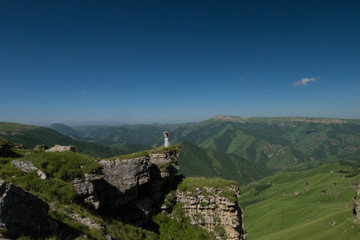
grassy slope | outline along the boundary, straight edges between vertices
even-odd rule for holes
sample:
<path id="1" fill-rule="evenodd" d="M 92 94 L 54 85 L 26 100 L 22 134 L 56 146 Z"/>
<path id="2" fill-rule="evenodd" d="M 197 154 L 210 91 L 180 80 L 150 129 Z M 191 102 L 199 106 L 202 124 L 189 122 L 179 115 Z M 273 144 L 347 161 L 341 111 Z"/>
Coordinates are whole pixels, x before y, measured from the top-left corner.
<path id="1" fill-rule="evenodd" d="M 252 184 L 242 188 L 243 195 L 240 198 L 240 206 L 244 208 L 244 223 L 248 232 L 249 239 L 356 239 L 360 239 L 360 225 L 353 222 L 354 218 L 352 200 L 355 194 L 352 184 L 360 183 L 360 175 L 346 178 L 349 173 L 340 173 L 337 171 L 354 172 L 353 168 L 349 166 L 344 166 L 338 162 L 325 164 L 313 169 L 279 173 L 261 180 L 260 185 Z M 297 190 L 300 195 L 293 195 Z M 307 191 L 303 190 L 307 187 L 311 188 Z"/>
<path id="2" fill-rule="evenodd" d="M 209 120 L 189 129 L 176 130 L 174 133 L 176 139 L 186 139 L 204 148 L 232 154 L 238 155 L 239 159 L 247 159 L 263 167 L 265 166 L 270 169 L 282 169 L 295 164 L 308 160 L 308 157 L 304 154 L 291 147 L 289 141 L 275 134 L 281 132 L 273 126 L 269 126 L 266 124 L 261 123 L 261 127 L 258 123 L 247 125 L 248 124 L 230 122 Z M 272 154 L 270 153 L 281 152 L 281 154 Z M 273 149 L 266 151 L 269 147 Z M 267 156 L 272 155 L 271 159 Z"/>
<path id="3" fill-rule="evenodd" d="M 73 136 L 75 138 L 81 138 L 79 133 L 77 131 L 70 127 L 64 124 L 57 123 L 53 123 L 48 127 L 64 135 L 69 136 Z"/>
<path id="4" fill-rule="evenodd" d="M 261 178 L 269 174 L 270 171 L 253 163 L 248 160 L 235 155 L 227 154 L 219 151 L 209 150 L 197 146 L 188 142 L 180 143 L 181 147 L 181 152 L 179 162 L 180 173 L 185 175 L 187 177 L 192 176 L 215 177 L 222 177 L 220 178 L 235 180 L 242 184 Z"/>
<path id="5" fill-rule="evenodd" d="M 173 132 L 172 137 L 177 141 L 186 140 L 202 147 L 223 152 L 236 154 L 242 157 L 266 166 L 271 169 L 283 169 L 299 163 L 308 161 L 312 158 L 324 161 L 335 161 L 339 159 L 360 159 L 360 126 L 357 121 L 344 121 L 344 123 L 326 123 L 327 120 L 309 119 L 305 121 L 292 121 L 292 118 L 251 118 L 247 120 L 239 119 L 243 122 L 216 120 L 210 120 L 202 122 L 189 128 L 178 128 Z M 315 121 L 326 121 L 324 123 Z"/>

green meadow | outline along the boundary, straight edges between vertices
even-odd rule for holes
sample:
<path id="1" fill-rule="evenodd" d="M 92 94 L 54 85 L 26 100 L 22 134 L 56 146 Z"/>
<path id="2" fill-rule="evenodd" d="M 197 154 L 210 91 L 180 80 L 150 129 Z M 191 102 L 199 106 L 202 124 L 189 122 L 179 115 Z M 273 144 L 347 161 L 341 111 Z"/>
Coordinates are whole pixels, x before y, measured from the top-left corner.
<path id="1" fill-rule="evenodd" d="M 354 222 L 353 204 L 352 200 L 355 195 L 355 190 L 360 181 L 360 175 L 358 175 L 358 162 L 343 161 L 341 162 L 329 163 L 323 164 L 316 162 L 307 165 L 303 164 L 298 169 L 294 168 L 286 172 L 281 172 L 269 177 L 265 178 L 258 182 L 251 183 L 241 188 L 243 193 L 240 199 L 240 206 L 244 208 L 244 222 L 248 235 L 248 239 L 266 240 L 279 239 L 360 239 L 360 224 Z M 320 165 L 311 169 L 315 165 Z"/>

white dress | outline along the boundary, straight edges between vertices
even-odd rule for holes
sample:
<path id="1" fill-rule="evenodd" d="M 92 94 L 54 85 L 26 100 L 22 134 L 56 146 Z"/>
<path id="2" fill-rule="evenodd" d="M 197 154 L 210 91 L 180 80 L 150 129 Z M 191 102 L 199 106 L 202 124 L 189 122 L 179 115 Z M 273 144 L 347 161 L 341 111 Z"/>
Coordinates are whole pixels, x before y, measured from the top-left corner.
<path id="1" fill-rule="evenodd" d="M 165 147 L 169 147 L 170 145 L 168 138 L 169 137 L 165 137 L 164 139 L 164 143 Z"/>

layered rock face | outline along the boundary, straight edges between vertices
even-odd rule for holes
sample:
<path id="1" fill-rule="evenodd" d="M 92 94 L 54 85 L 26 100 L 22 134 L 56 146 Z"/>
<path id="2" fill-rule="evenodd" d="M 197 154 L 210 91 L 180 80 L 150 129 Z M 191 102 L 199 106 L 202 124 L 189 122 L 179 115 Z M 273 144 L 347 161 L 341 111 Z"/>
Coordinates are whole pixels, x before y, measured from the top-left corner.
<path id="1" fill-rule="evenodd" d="M 198 189 L 194 192 L 184 192 L 177 190 L 176 193 L 168 194 L 165 198 L 166 192 L 163 188 L 177 182 L 176 175 L 178 168 L 176 157 L 178 157 L 178 153 L 166 152 L 164 153 L 154 153 L 147 156 L 123 160 L 117 159 L 100 161 L 102 168 L 96 173 L 90 174 L 86 174 L 84 179 L 75 179 L 72 183 L 76 190 L 79 196 L 81 196 L 96 209 L 108 208 L 110 206 L 115 211 L 122 207 L 134 206 L 142 212 L 141 219 L 132 211 L 129 217 L 132 222 L 140 225 L 144 223 L 154 214 L 162 210 L 166 212 L 171 216 L 171 211 L 176 204 L 180 204 L 186 216 L 190 218 L 191 224 L 199 226 L 215 234 L 218 239 L 226 239 L 233 240 L 246 239 L 246 233 L 243 226 L 242 219 L 242 211 L 236 202 L 240 194 L 238 187 L 229 187 L 220 189 L 209 187 Z"/>
<path id="2" fill-rule="evenodd" d="M 354 199 L 353 200 L 354 207 L 355 221 L 359 223 L 360 223 L 360 186 L 359 184 L 356 191 L 356 195 Z"/>
<path id="3" fill-rule="evenodd" d="M 159 154 L 151 154 L 148 156 L 122 160 L 118 159 L 112 160 L 102 160 L 99 162 L 102 166 L 101 170 L 94 174 L 86 174 L 84 179 L 75 179 L 72 183 L 79 195 L 84 197 L 84 199 L 93 205 L 95 209 L 110 205 L 114 208 L 118 208 L 133 201 L 137 201 L 145 195 L 156 195 L 161 189 L 163 185 L 172 180 L 176 173 L 178 168 L 176 160 L 177 153 L 167 152 Z"/>
<path id="4" fill-rule="evenodd" d="M 239 188 L 220 189 L 206 187 L 199 189 L 198 187 L 195 192 L 184 192 L 177 190 L 175 199 L 167 198 L 171 203 L 167 202 L 162 207 L 163 210 L 169 212 L 175 204 L 179 204 L 184 211 L 186 216 L 190 218 L 191 224 L 199 226 L 209 231 L 214 233 L 217 239 L 237 240 L 242 239 L 246 239 L 247 235 L 242 222 L 242 211 L 237 202 L 237 199 L 240 194 Z M 224 196 L 224 191 L 226 191 L 226 196 Z"/>
<path id="5" fill-rule="evenodd" d="M 21 235 L 29 235 L 34 236 L 55 231 L 58 226 L 48 215 L 49 205 L 33 195 L 10 183 L 0 180 L 0 228 L 5 230 L 5 236 L 12 238 L 16 238 Z"/>

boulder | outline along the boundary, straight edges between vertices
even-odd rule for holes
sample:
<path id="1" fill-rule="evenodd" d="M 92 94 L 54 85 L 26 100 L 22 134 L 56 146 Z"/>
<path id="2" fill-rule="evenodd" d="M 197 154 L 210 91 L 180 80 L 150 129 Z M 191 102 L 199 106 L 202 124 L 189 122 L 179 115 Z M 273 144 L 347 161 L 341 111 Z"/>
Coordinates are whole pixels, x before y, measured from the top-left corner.
<path id="1" fill-rule="evenodd" d="M 57 223 L 51 219 L 52 218 L 48 215 L 49 205 L 37 197 L 18 187 L 10 183 L 0 180 L 0 228 L 5 229 L 5 236 L 11 238 L 16 238 L 22 235 L 35 237 L 56 231 L 58 227 Z"/>
<path id="2" fill-rule="evenodd" d="M 69 146 L 55 145 L 55 146 L 49 149 L 45 150 L 47 152 L 59 152 L 70 151 L 75 152 L 75 147 L 73 146 Z"/>
<path id="3" fill-rule="evenodd" d="M 142 198 L 151 196 L 156 201 L 161 198 L 157 194 L 160 192 L 163 185 L 172 181 L 178 169 L 177 162 L 174 160 L 175 156 L 168 154 L 153 155 L 122 160 L 118 159 L 105 159 L 98 162 L 102 165 L 102 168 L 95 173 L 87 174 L 82 178 L 77 178 L 72 181 L 72 185 L 74 186 L 78 196 L 88 203 L 92 205 L 95 209 L 99 209 L 105 206 L 116 209 L 130 203 L 137 201 L 142 201 Z M 141 209 L 145 209 L 146 207 L 141 205 Z"/>
<path id="4" fill-rule="evenodd" d="M 36 170 L 37 170 L 37 168 L 33 163 L 29 161 L 25 161 L 14 160 L 12 161 L 12 165 L 13 165 L 20 170 L 26 172 L 30 172 Z"/>
<path id="5" fill-rule="evenodd" d="M 38 170 L 37 171 L 37 175 L 41 178 L 39 179 L 46 180 L 47 178 L 47 177 L 46 173 L 42 172 L 44 171 Z"/>

